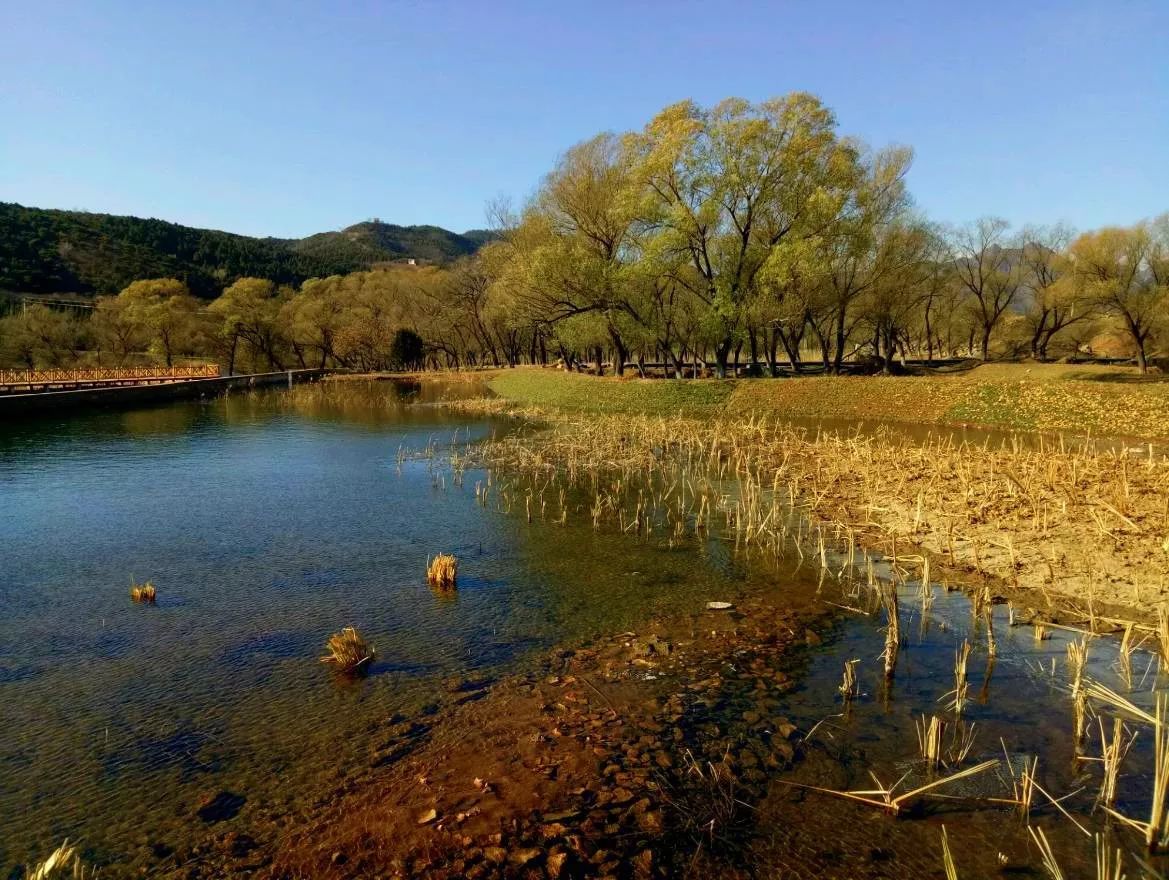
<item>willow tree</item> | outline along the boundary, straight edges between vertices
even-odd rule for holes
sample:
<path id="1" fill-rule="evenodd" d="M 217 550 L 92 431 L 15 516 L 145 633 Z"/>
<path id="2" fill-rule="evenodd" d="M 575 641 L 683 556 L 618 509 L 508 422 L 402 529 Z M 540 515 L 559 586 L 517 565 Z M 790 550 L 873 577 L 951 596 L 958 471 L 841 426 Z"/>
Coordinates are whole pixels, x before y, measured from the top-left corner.
<path id="1" fill-rule="evenodd" d="M 1096 314 L 1096 305 L 1087 293 L 1082 279 L 1073 272 L 1066 251 L 1072 237 L 1070 229 L 1062 225 L 1049 227 L 1027 227 L 1022 234 L 1022 257 L 1026 274 L 1025 285 L 1030 295 L 1028 306 L 1024 316 L 1029 333 L 1031 356 L 1037 360 L 1046 360 L 1052 339 L 1074 324 L 1088 320 Z"/>
<path id="2" fill-rule="evenodd" d="M 935 241 L 933 231 L 923 222 L 907 218 L 903 221 L 882 226 L 873 244 L 873 263 L 881 268 L 871 273 L 871 279 L 863 287 L 861 297 L 855 308 L 859 319 L 870 334 L 874 354 L 880 362 L 883 373 L 889 373 L 898 351 L 906 352 L 911 344 L 913 327 L 931 298 L 936 295 L 938 278 L 935 266 L 929 258 Z"/>
<path id="3" fill-rule="evenodd" d="M 314 362 L 319 369 L 325 369 L 330 359 L 337 360 L 336 340 L 350 316 L 351 304 L 346 302 L 341 292 L 342 278 L 337 275 L 322 279 L 307 279 L 296 295 L 288 299 L 281 305 L 279 319 L 285 335 L 301 368 L 309 368 Z"/>
<path id="4" fill-rule="evenodd" d="M 219 322 L 219 336 L 228 359 L 228 375 L 234 374 L 239 343 L 242 339 L 252 348 L 253 361 L 256 355 L 263 355 L 271 369 L 283 370 L 282 350 L 284 342 L 281 333 L 280 313 L 282 302 L 291 295 L 291 291 L 281 288 L 268 279 L 254 278 L 241 278 L 224 290 L 223 294 L 208 306 L 208 310 Z"/>
<path id="5" fill-rule="evenodd" d="M 1104 312 L 1118 318 L 1132 343 L 1141 372 L 1147 371 L 1148 348 L 1153 334 L 1166 320 L 1166 309 L 1169 304 L 1169 234 L 1169 224 L 1162 218 L 1153 224 L 1144 223 L 1128 228 L 1109 227 L 1081 235 L 1069 247 L 1069 257 L 1073 270 L 1084 283 L 1089 294 Z"/>
<path id="6" fill-rule="evenodd" d="M 717 375 L 725 376 L 730 353 L 742 338 L 747 306 L 755 290 L 757 278 L 774 248 L 787 240 L 818 234 L 836 216 L 853 175 L 853 150 L 836 138 L 834 115 L 811 94 L 796 93 L 754 105 L 742 99 L 729 99 L 706 111 L 690 100 L 663 109 L 632 141 L 638 157 L 636 173 L 643 188 L 642 212 L 646 228 L 662 238 L 658 251 L 679 253 L 694 268 L 694 293 L 708 306 L 716 331 L 715 355 Z"/>
<path id="7" fill-rule="evenodd" d="M 167 367 L 172 366 L 175 355 L 184 350 L 189 350 L 199 330 L 201 306 L 183 281 L 172 278 L 135 280 L 119 293 L 116 298 L 121 307 L 121 319 L 137 326 L 149 345 L 161 354 Z"/>
<path id="8" fill-rule="evenodd" d="M 523 215 L 520 227 L 510 240 L 522 254 L 521 294 L 530 308 L 552 323 L 590 312 L 599 316 L 614 354 L 616 372 L 621 375 L 629 355 L 629 344 L 621 331 L 622 315 L 628 312 L 626 272 L 637 207 L 628 152 L 620 138 L 607 132 L 573 147 L 558 162 Z"/>
<path id="9" fill-rule="evenodd" d="M 840 373 L 849 343 L 863 316 L 863 311 L 856 307 L 859 301 L 889 278 L 899 276 L 908 268 L 906 262 L 920 259 L 920 249 L 904 247 L 905 237 L 900 233 L 908 203 L 904 180 L 912 159 L 909 148 L 895 147 L 867 155 L 859 153 L 852 168 L 842 167 L 842 173 L 852 174 L 843 192 L 844 200 L 832 221 L 810 241 L 809 257 L 819 269 L 820 284 L 812 314 L 812 324 L 820 339 L 826 369 Z"/>

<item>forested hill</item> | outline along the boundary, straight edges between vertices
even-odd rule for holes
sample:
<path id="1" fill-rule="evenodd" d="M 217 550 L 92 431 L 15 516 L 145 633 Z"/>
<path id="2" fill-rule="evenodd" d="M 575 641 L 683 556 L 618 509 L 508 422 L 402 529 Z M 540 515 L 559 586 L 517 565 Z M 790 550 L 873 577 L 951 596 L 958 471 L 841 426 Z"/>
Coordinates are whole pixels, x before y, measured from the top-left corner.
<path id="1" fill-rule="evenodd" d="M 196 294 L 210 298 L 241 276 L 265 277 L 281 283 L 298 283 L 310 277 L 345 273 L 369 267 L 375 263 L 410 258 L 441 263 L 475 252 L 492 234 L 476 229 L 461 235 L 435 226 L 398 226 L 374 220 L 357 224 L 339 232 L 326 232 L 299 239 L 258 238 L 190 227 L 155 219 L 33 208 L 0 202 L 0 290 L 36 293 L 115 293 L 137 278 L 176 277 L 186 281 Z"/>

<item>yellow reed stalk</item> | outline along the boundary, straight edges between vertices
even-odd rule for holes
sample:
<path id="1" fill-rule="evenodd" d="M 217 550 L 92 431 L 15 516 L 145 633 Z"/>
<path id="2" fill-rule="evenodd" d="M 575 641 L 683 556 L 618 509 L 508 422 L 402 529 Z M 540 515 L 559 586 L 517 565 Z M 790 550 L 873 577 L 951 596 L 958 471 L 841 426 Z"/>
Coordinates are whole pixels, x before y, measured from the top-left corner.
<path id="1" fill-rule="evenodd" d="M 1133 641 L 1134 625 L 1131 621 L 1126 623 L 1123 635 L 1118 650 L 1118 658 L 1121 674 L 1125 681 L 1126 687 L 1132 688 L 1132 654 L 1135 647 Z"/>
<path id="2" fill-rule="evenodd" d="M 930 716 L 928 722 L 924 713 L 919 720 L 915 719 L 915 724 L 921 756 L 931 771 L 937 769 L 941 762 L 942 738 L 945 725 L 944 721 L 937 716 Z"/>
<path id="3" fill-rule="evenodd" d="M 1120 767 L 1123 760 L 1136 737 L 1135 732 L 1126 742 L 1124 738 L 1125 727 L 1121 718 L 1113 718 L 1113 731 L 1111 742 L 1108 738 L 1102 718 L 1098 718 L 1101 742 L 1101 760 L 1103 771 L 1100 791 L 1097 799 L 1100 804 L 1111 807 L 1115 804 L 1117 785 Z"/>
<path id="4" fill-rule="evenodd" d="M 845 702 L 849 701 L 859 694 L 859 686 L 856 675 L 855 667 L 860 662 L 859 658 L 845 661 L 843 671 L 842 682 L 838 689 L 844 698 Z"/>
<path id="5" fill-rule="evenodd" d="M 954 670 L 955 674 L 955 688 L 942 698 L 950 697 L 950 701 L 947 705 L 957 716 L 961 716 L 968 698 L 968 686 L 967 667 L 971 649 L 969 641 L 964 639 L 962 645 L 956 650 Z"/>
<path id="6" fill-rule="evenodd" d="M 1044 867 L 1051 880 L 1064 880 L 1064 875 L 1056 859 L 1053 851 L 1042 829 L 1028 826 L 1030 834 L 1040 852 Z"/>
<path id="7" fill-rule="evenodd" d="M 946 880 L 959 880 L 959 876 L 957 870 L 949 845 L 947 832 L 944 824 L 941 829 L 942 859 Z"/>
<path id="8" fill-rule="evenodd" d="M 885 631 L 885 644 L 882 656 L 886 678 L 891 678 L 895 671 L 900 643 L 899 616 L 899 606 L 896 588 L 890 585 L 884 592 L 882 597 L 887 619 Z"/>
<path id="9" fill-rule="evenodd" d="M 1108 846 L 1104 835 L 1098 832 L 1095 836 L 1096 860 L 1096 880 L 1125 880 L 1125 876 L 1123 869 L 1123 853 L 1121 849 Z"/>
<path id="10" fill-rule="evenodd" d="M 976 724 L 959 721 L 954 725 L 950 744 L 947 749 L 947 763 L 951 766 L 957 766 L 964 762 L 972 749 L 976 735 Z"/>

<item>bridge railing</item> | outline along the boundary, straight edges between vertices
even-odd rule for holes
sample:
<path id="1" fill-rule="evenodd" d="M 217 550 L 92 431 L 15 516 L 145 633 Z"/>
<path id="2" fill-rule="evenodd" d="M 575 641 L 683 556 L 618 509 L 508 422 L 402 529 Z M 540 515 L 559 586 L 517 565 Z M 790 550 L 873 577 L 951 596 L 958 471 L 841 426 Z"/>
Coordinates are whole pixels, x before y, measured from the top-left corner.
<path id="1" fill-rule="evenodd" d="M 132 367 L 85 369 L 0 370 L 0 385 L 36 385 L 147 381 L 154 380 L 212 378 L 219 377 L 219 366 L 215 363 L 166 367 Z"/>

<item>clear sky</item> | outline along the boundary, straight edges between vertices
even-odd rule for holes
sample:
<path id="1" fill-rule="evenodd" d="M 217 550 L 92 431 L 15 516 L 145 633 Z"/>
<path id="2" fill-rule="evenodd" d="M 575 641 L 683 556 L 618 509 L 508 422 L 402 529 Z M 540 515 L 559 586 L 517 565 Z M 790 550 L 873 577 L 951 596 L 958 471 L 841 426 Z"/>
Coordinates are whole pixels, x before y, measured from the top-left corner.
<path id="1" fill-rule="evenodd" d="M 502 193 L 522 202 L 565 148 L 600 131 L 636 129 L 667 103 L 691 97 L 706 105 L 731 95 L 757 100 L 799 89 L 817 93 L 837 114 L 842 131 L 877 145 L 905 142 L 917 151 L 909 183 L 919 205 L 933 219 L 955 223 L 994 213 L 1017 223 L 1067 221 L 1080 228 L 1130 222 L 1169 210 L 1169 0 L 1138 2 L 771 2 L 507 2 L 253 2 L 249 0 L 82 2 L 0 0 L 0 201 L 148 216 L 249 234 L 299 236 L 377 217 L 392 223 L 432 223 L 459 230 L 484 225 L 484 202 Z"/>

